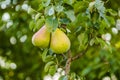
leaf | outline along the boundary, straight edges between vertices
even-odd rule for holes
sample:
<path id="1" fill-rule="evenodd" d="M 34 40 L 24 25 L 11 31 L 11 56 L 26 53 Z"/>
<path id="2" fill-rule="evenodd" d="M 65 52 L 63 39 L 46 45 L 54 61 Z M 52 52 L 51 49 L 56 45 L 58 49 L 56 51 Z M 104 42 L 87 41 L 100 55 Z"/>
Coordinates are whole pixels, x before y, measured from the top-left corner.
<path id="1" fill-rule="evenodd" d="M 45 8 L 45 14 L 46 16 L 50 16 L 54 14 L 55 13 L 54 8 L 53 6 L 49 6 Z"/>
<path id="2" fill-rule="evenodd" d="M 117 16 L 117 12 L 112 9 L 107 9 L 106 11 L 110 13 L 112 16 Z"/>
<path id="3" fill-rule="evenodd" d="M 96 0 L 95 2 L 95 6 L 97 9 L 99 13 L 100 17 L 102 17 L 104 19 L 108 26 L 110 26 L 110 24 L 107 19 L 105 15 L 106 8 L 104 6 L 104 2 L 100 0 Z"/>
<path id="4" fill-rule="evenodd" d="M 58 79 L 61 80 L 68 80 L 67 76 L 62 76 Z"/>
<path id="5" fill-rule="evenodd" d="M 61 18 L 59 21 L 63 24 L 69 24 L 70 22 L 70 20 L 66 18 Z"/>
<path id="6" fill-rule="evenodd" d="M 114 52 L 112 50 L 112 46 L 106 42 L 106 45 L 105 46 L 107 50 L 111 53 Z"/>
<path id="7" fill-rule="evenodd" d="M 29 13 L 27 14 L 33 14 L 37 12 L 33 9 L 34 8 L 29 7 L 27 12 Z"/>
<path id="8" fill-rule="evenodd" d="M 30 31 L 31 30 L 33 30 L 35 26 L 35 22 L 32 20 L 29 24 Z"/>
<path id="9" fill-rule="evenodd" d="M 71 72 L 70 79 L 72 79 L 72 80 L 76 78 L 76 73 L 73 72 L 72 74 Z"/>
<path id="10" fill-rule="evenodd" d="M 95 7 L 97 8 L 98 12 L 102 13 L 106 13 L 105 12 L 104 2 L 100 0 L 95 0 Z"/>
<path id="11" fill-rule="evenodd" d="M 102 35 L 104 33 L 104 29 L 107 28 L 109 28 L 107 24 L 104 20 L 101 20 L 100 25 L 99 31 Z"/>
<path id="12" fill-rule="evenodd" d="M 55 74 L 57 69 L 56 65 L 51 65 L 53 66 L 50 66 L 49 70 L 49 74 L 52 75 L 54 75 Z"/>
<path id="13" fill-rule="evenodd" d="M 50 32 L 54 31 L 58 26 L 58 20 L 54 17 L 47 17 L 45 22 L 46 26 L 46 28 L 47 26 Z"/>
<path id="14" fill-rule="evenodd" d="M 47 55 L 44 61 L 44 62 L 48 62 L 54 59 L 54 57 L 50 55 L 48 55 L 48 57 Z"/>
<path id="15" fill-rule="evenodd" d="M 79 2 L 75 3 L 73 7 L 74 7 L 75 14 L 76 13 L 85 11 L 88 6 L 88 2 L 86 1 L 77 1 Z"/>
<path id="16" fill-rule="evenodd" d="M 90 46 L 93 46 L 94 42 L 95 44 L 95 39 L 94 38 L 90 40 Z"/>
<path id="17" fill-rule="evenodd" d="M 55 10 L 59 13 L 63 11 L 64 7 L 60 5 L 57 5 L 55 8 Z"/>
<path id="18" fill-rule="evenodd" d="M 43 62 L 47 62 L 44 60 L 46 60 L 48 49 L 47 48 L 43 51 L 42 56 L 42 58 Z"/>
<path id="19" fill-rule="evenodd" d="M 79 26 L 85 27 L 85 23 L 86 25 L 85 21 L 86 22 L 89 20 L 87 16 L 81 13 L 79 13 L 76 18 L 74 22 L 73 21 L 73 25 L 78 27 Z"/>
<path id="20" fill-rule="evenodd" d="M 80 42 L 80 47 L 81 49 L 85 49 L 86 48 L 86 44 L 88 41 L 88 35 L 85 31 L 84 33 L 82 33 L 78 36 L 79 44 Z"/>
<path id="21" fill-rule="evenodd" d="M 51 61 L 49 62 L 45 65 L 44 70 L 46 72 L 48 72 L 51 65 L 55 64 L 54 61 Z"/>
<path id="22" fill-rule="evenodd" d="M 110 26 L 110 24 L 105 15 L 101 13 L 102 14 L 100 14 L 103 19 L 104 19 L 108 26 L 109 28 Z"/>
<path id="23" fill-rule="evenodd" d="M 44 9 L 44 5 L 43 4 L 39 4 L 38 12 L 39 11 L 40 11 Z"/>
<path id="24" fill-rule="evenodd" d="M 110 16 L 106 16 L 106 17 L 108 20 L 110 24 L 111 25 L 115 25 L 116 23 L 115 19 L 114 18 Z"/>
<path id="25" fill-rule="evenodd" d="M 63 0 L 65 4 L 66 3 L 70 5 L 72 5 L 73 4 L 75 0 Z"/>
<path id="26" fill-rule="evenodd" d="M 50 6 L 49 5 L 51 1 L 52 0 L 42 0 L 42 3 L 44 7 Z"/>
<path id="27" fill-rule="evenodd" d="M 36 21 L 40 18 L 41 14 L 39 13 L 35 15 L 35 21 Z"/>
<path id="28" fill-rule="evenodd" d="M 82 72 L 82 76 L 84 76 L 88 74 L 92 69 L 91 67 L 89 67 L 85 68 Z"/>
<path id="29" fill-rule="evenodd" d="M 37 30 L 41 28 L 44 24 L 45 20 L 44 18 L 41 18 L 37 20 L 35 25 L 35 29 L 37 29 Z"/>
<path id="30" fill-rule="evenodd" d="M 72 22 L 75 21 L 76 17 L 75 18 L 74 11 L 73 10 L 69 10 L 64 13 L 67 15 L 67 16 Z"/>

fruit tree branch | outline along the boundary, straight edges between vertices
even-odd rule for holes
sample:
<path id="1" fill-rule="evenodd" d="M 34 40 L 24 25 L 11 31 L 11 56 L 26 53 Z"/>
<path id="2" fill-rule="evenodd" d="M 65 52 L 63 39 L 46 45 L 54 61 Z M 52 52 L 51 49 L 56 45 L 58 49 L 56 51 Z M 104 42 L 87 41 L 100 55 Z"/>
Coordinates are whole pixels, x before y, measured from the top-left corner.
<path id="1" fill-rule="evenodd" d="M 88 45 L 86 49 L 87 50 L 85 50 L 82 52 L 73 57 L 72 58 L 71 51 L 70 49 L 68 52 L 68 59 L 67 60 L 65 69 L 66 75 L 68 75 L 70 71 L 70 66 L 72 61 L 76 60 L 83 56 L 87 51 L 88 49 Z"/>
<path id="2" fill-rule="evenodd" d="M 72 57 L 70 49 L 68 52 L 68 60 L 67 60 L 65 69 L 66 75 L 68 75 L 70 70 L 71 61 Z"/>
<path id="3" fill-rule="evenodd" d="M 88 48 L 87 46 L 86 50 L 85 50 L 82 52 L 73 57 L 72 57 L 71 61 L 73 61 L 77 59 L 78 59 L 84 55 L 85 55 L 86 51 L 87 53 Z"/>

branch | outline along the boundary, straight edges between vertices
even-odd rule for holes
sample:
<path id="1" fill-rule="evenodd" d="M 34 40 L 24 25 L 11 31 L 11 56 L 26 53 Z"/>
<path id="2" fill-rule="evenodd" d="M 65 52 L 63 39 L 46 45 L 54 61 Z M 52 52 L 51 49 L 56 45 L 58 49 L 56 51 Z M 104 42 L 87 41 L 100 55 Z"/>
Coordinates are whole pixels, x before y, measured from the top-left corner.
<path id="1" fill-rule="evenodd" d="M 86 49 L 87 50 L 85 50 L 81 53 L 77 54 L 76 56 L 72 57 L 71 61 L 73 61 L 77 59 L 78 59 L 84 55 L 85 55 L 86 51 L 87 52 L 88 48 L 88 45 Z"/>
<path id="2" fill-rule="evenodd" d="M 70 68 L 72 57 L 70 49 L 68 52 L 68 59 L 66 63 L 65 69 L 66 75 L 68 75 L 70 71 Z"/>
<path id="3" fill-rule="evenodd" d="M 73 57 L 72 58 L 71 51 L 70 49 L 68 52 L 68 59 L 66 63 L 65 69 L 66 75 L 68 75 L 70 71 L 70 68 L 71 62 L 75 60 L 80 58 L 81 57 L 87 52 L 88 48 L 88 45 L 86 49 L 87 50 L 85 50 L 81 53 L 80 53 L 77 55 Z"/>

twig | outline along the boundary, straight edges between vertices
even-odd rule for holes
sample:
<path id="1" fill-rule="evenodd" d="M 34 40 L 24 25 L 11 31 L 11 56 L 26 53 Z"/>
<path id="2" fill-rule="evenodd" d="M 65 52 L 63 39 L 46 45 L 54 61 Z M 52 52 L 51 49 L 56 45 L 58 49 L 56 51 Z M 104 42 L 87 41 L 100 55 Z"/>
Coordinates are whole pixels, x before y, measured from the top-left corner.
<path id="1" fill-rule="evenodd" d="M 88 49 L 88 45 L 86 49 L 87 50 L 85 50 L 81 53 L 77 54 L 76 56 L 72 57 L 70 49 L 68 52 L 68 59 L 66 63 L 65 69 L 66 75 L 68 75 L 70 71 L 70 66 L 72 61 L 76 60 L 83 56 L 87 51 Z"/>
<path id="2" fill-rule="evenodd" d="M 71 61 L 73 61 L 80 58 L 81 57 L 87 52 L 88 48 L 87 46 L 86 50 L 85 50 L 82 52 L 73 57 L 72 57 Z"/>
<path id="3" fill-rule="evenodd" d="M 67 60 L 65 69 L 66 75 L 68 75 L 70 71 L 70 68 L 72 57 L 70 49 L 68 52 L 68 60 Z"/>
<path id="4" fill-rule="evenodd" d="M 72 57 L 71 61 L 73 61 L 83 56 L 85 54 L 83 53 L 79 53 L 79 54 L 73 57 Z"/>

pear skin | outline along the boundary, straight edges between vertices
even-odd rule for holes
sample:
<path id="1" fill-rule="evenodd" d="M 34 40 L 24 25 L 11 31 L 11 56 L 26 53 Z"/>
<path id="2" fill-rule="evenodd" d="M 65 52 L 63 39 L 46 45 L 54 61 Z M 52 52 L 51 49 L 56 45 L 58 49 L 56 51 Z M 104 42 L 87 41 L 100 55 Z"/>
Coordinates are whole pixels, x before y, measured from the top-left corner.
<path id="1" fill-rule="evenodd" d="M 50 40 L 50 33 L 47 28 L 46 26 L 42 26 L 44 27 L 40 28 L 40 30 L 35 33 L 32 38 L 32 42 L 34 46 L 37 46 L 41 48 L 47 48 L 49 46 Z"/>
<path id="2" fill-rule="evenodd" d="M 69 39 L 64 32 L 57 28 L 52 34 L 51 36 L 51 40 L 50 47 L 53 52 L 59 54 L 61 54 L 68 51 L 70 47 L 71 44 Z"/>

